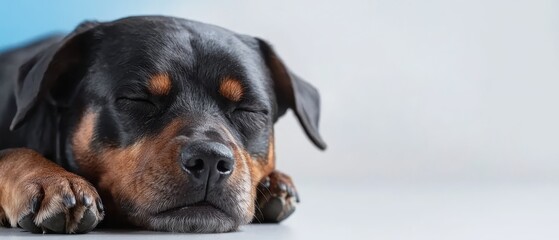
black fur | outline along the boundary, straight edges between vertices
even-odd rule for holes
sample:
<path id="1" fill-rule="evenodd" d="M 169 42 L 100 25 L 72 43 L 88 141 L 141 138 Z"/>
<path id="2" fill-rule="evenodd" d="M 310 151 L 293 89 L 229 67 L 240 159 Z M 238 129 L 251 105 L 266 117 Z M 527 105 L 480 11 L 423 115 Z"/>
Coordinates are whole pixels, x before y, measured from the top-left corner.
<path id="1" fill-rule="evenodd" d="M 127 18 L 105 23 L 93 22 L 83 23 L 67 36 L 53 36 L 1 54 L 0 61 L 0 149 L 23 147 L 35 150 L 71 171 L 78 171 L 74 159 L 70 137 L 84 111 L 88 108 L 100 109 L 94 146 L 108 145 L 122 147 L 135 143 L 138 139 L 158 132 L 178 116 L 189 120 L 189 127 L 184 130 L 184 136 L 202 134 L 211 139 L 223 140 L 211 129 L 214 122 L 206 120 L 208 115 L 226 125 L 247 151 L 256 156 L 266 154 L 274 122 L 289 109 L 293 110 L 310 139 L 321 149 L 327 147 L 318 132 L 319 108 L 319 94 L 312 86 L 290 72 L 265 41 L 248 36 L 237 34 L 219 27 L 183 19 L 155 16 Z M 241 102 L 231 103 L 218 94 L 219 80 L 227 75 L 242 81 L 245 92 Z M 148 79 L 152 74 L 167 72 L 173 81 L 171 92 L 165 96 L 157 96 L 146 93 Z"/>

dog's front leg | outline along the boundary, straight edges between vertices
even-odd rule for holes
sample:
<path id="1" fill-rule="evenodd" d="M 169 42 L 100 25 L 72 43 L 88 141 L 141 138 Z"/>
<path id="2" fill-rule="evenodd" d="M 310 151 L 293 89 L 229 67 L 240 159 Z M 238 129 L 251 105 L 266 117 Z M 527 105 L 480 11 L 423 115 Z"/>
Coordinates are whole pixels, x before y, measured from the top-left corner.
<path id="1" fill-rule="evenodd" d="M 81 177 L 65 170 L 59 166 L 43 157 L 35 151 L 27 149 L 7 149 L 0 151 L 0 225 L 15 227 L 18 226 L 30 232 L 39 233 L 53 232 L 58 233 L 82 233 L 90 231 L 101 221 L 104 215 L 103 207 L 98 193 L 92 185 Z"/>

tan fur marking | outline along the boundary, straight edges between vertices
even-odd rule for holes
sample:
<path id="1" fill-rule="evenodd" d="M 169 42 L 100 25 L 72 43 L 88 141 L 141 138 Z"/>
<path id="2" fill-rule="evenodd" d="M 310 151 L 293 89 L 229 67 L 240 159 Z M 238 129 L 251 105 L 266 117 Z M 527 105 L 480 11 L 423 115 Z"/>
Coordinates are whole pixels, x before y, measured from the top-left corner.
<path id="1" fill-rule="evenodd" d="M 252 162 L 254 162 L 251 166 L 251 170 L 253 178 L 253 183 L 255 187 L 264 177 L 265 177 L 272 173 L 275 169 L 275 154 L 274 139 L 273 134 L 270 135 L 268 152 L 267 156 L 257 160 Z M 249 152 L 245 152 L 246 155 L 249 155 Z"/>
<path id="2" fill-rule="evenodd" d="M 221 85 L 220 83 L 219 93 L 226 98 L 231 101 L 236 102 L 240 101 L 244 93 L 244 92 L 243 88 L 239 80 L 233 78 L 227 77 L 222 80 Z"/>
<path id="3" fill-rule="evenodd" d="M 152 94 L 157 95 L 166 95 L 170 92 L 172 84 L 171 80 L 168 74 L 164 73 L 153 75 L 149 82 L 149 89 Z"/>
<path id="4" fill-rule="evenodd" d="M 98 187 L 99 192 L 104 198 L 104 204 L 109 213 L 117 211 L 116 203 L 111 201 L 120 199 L 130 201 L 141 206 L 149 207 L 153 211 L 162 210 L 153 207 L 154 203 L 163 195 L 171 195 L 173 192 L 158 192 L 153 189 L 160 190 L 160 186 L 166 186 L 174 183 L 184 175 L 177 160 L 181 146 L 184 144 L 181 139 L 177 137 L 177 132 L 184 126 L 180 120 L 175 120 L 168 125 L 156 136 L 146 136 L 130 146 L 124 147 L 104 146 L 98 149 L 92 149 L 87 147 L 92 138 L 93 133 L 90 134 L 97 118 L 95 113 L 88 111 L 83 117 L 73 138 L 74 152 L 78 166 L 83 169 L 87 169 L 87 173 L 83 173 Z"/>
<path id="5" fill-rule="evenodd" d="M 77 128 L 78 129 L 73 137 L 74 151 L 80 152 L 85 152 L 89 151 L 89 146 L 91 141 L 92 141 L 96 116 L 90 109 L 84 115 L 82 119 Z"/>

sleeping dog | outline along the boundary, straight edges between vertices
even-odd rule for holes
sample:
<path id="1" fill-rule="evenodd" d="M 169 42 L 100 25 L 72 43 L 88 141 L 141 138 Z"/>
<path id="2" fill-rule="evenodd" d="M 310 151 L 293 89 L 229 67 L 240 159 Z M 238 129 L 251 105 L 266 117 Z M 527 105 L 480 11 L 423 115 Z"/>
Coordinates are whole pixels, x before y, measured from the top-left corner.
<path id="1" fill-rule="evenodd" d="M 0 192 L 0 224 L 24 229 L 36 233 L 83 233 L 91 231 L 104 219 L 103 224 L 110 226 L 134 226 L 149 230 L 187 232 L 220 232 L 235 231 L 241 225 L 251 222 L 280 222 L 294 211 L 298 196 L 290 177 L 275 169 L 274 136 L 273 124 L 291 108 L 310 140 L 320 149 L 327 147 L 318 132 L 319 110 L 319 94 L 315 88 L 291 72 L 266 41 L 211 25 L 177 18 L 157 16 L 127 17 L 111 22 L 84 22 L 67 36 L 51 36 L 0 54 Z"/>

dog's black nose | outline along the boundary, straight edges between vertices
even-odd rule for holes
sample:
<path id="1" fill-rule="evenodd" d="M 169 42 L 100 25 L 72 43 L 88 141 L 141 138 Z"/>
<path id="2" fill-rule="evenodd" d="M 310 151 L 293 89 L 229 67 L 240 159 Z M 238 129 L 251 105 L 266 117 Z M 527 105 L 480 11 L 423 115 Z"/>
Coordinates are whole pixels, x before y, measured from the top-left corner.
<path id="1" fill-rule="evenodd" d="M 198 142 L 194 142 L 186 146 L 181 153 L 181 160 L 183 169 L 188 173 L 193 176 L 194 179 L 210 183 L 215 183 L 231 175 L 234 169 L 234 158 L 231 149 L 223 144 L 215 142 L 208 142 L 200 141 Z"/>

